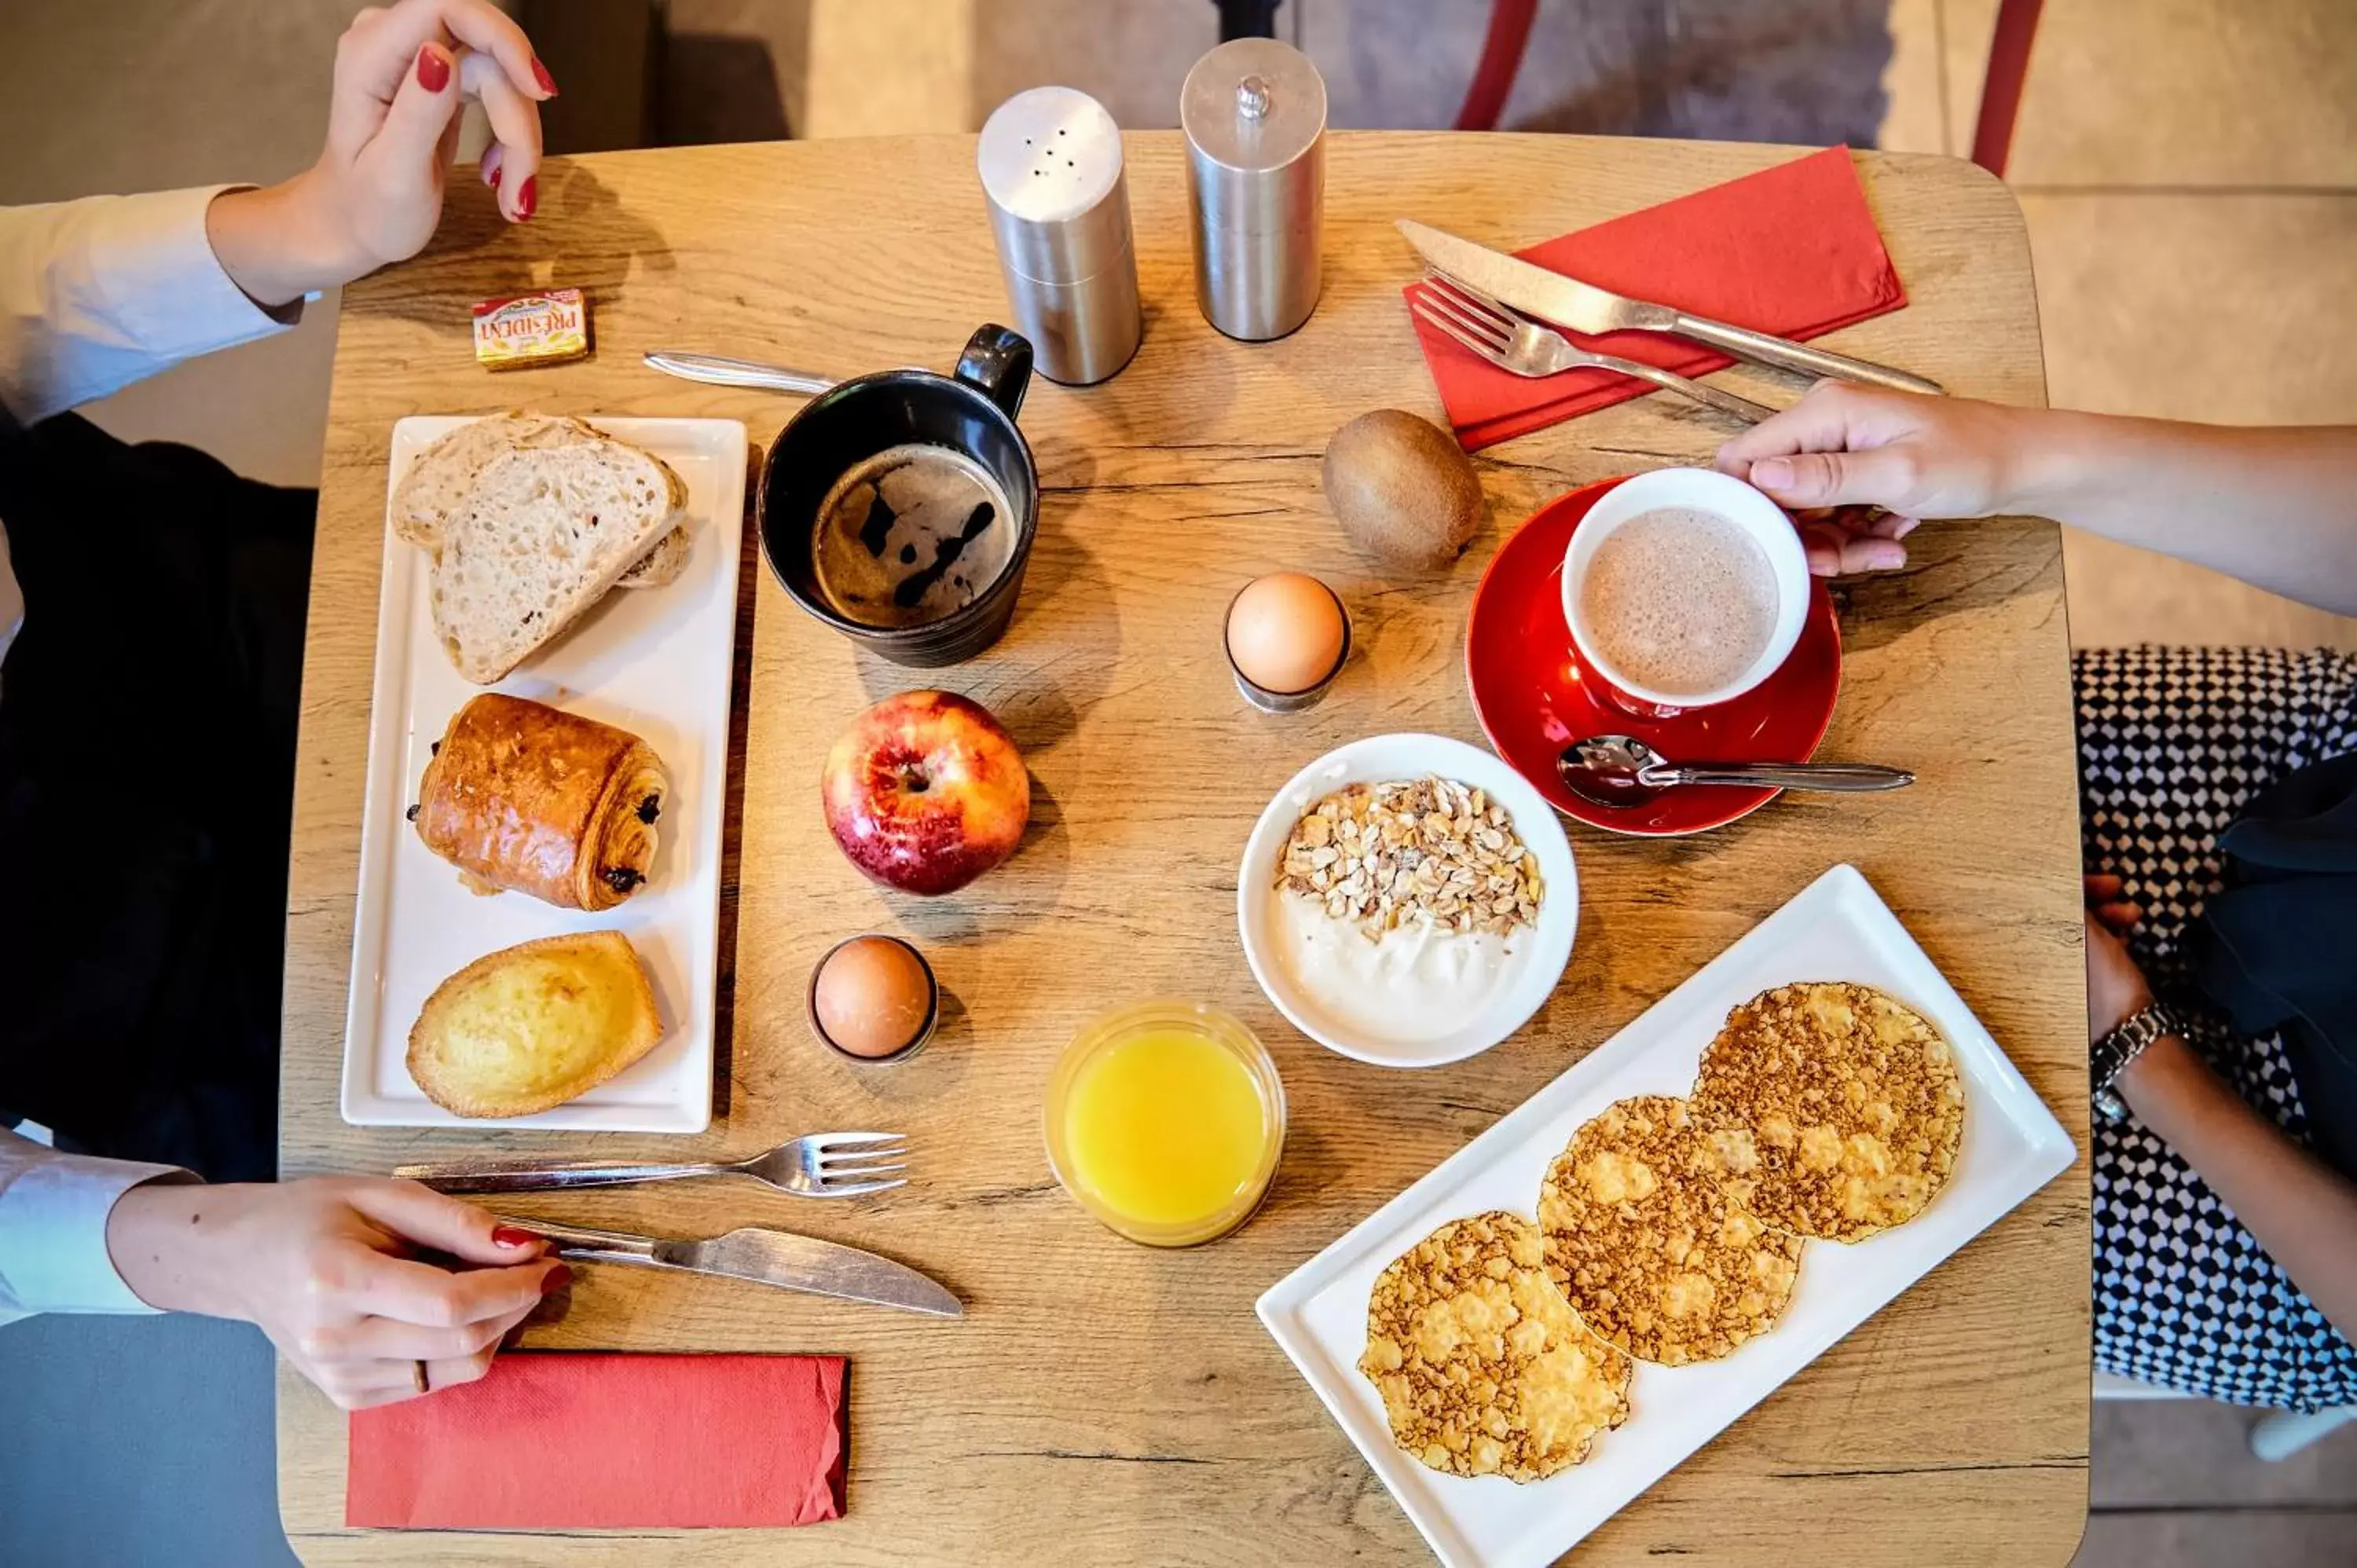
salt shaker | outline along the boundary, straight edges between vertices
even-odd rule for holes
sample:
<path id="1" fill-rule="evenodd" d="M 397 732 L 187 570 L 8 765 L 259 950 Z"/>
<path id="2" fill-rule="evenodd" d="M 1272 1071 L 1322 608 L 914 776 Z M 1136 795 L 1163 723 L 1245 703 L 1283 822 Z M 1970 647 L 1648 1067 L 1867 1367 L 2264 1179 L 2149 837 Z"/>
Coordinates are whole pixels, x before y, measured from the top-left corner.
<path id="1" fill-rule="evenodd" d="M 1322 78 L 1307 56 L 1277 39 L 1245 38 L 1221 44 L 1196 61 L 1182 87 L 1180 118 L 1188 141 L 1194 261 L 1199 306 L 1213 326 L 1232 338 L 1260 341 L 1286 336 L 1306 322 L 1319 298 L 1327 96 Z"/>
<path id="2" fill-rule="evenodd" d="M 1017 327 L 1032 342 L 1038 371 L 1060 383 L 1089 384 L 1109 378 L 1129 362 L 1141 340 L 1142 322 L 1121 139 L 1112 116 L 1091 96 L 1071 88 L 1048 85 L 1015 94 L 992 113 L 981 134 L 976 162 L 989 203 L 996 242 Z"/>

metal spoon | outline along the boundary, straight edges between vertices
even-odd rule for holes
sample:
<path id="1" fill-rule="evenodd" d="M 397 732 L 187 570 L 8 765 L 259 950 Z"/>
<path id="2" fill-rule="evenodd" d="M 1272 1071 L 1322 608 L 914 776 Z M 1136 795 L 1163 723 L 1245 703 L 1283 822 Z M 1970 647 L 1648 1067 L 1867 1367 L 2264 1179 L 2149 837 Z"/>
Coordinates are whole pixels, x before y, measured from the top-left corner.
<path id="1" fill-rule="evenodd" d="M 1878 791 L 1903 787 L 1914 781 L 1912 772 L 1869 765 L 1779 763 L 1680 765 L 1668 762 L 1642 742 L 1628 736 L 1608 735 L 1582 740 L 1566 748 L 1557 759 L 1557 773 L 1567 789 L 1585 800 L 1606 807 L 1623 808 L 1641 805 L 1669 788 L 1696 784 L 1786 788 L 1841 792 Z"/>
<path id="2" fill-rule="evenodd" d="M 717 385 L 744 387 L 801 394 L 817 394 L 837 384 L 835 379 L 802 371 L 737 359 L 677 350 L 655 350 L 643 354 L 643 362 L 650 368 L 685 380 Z"/>

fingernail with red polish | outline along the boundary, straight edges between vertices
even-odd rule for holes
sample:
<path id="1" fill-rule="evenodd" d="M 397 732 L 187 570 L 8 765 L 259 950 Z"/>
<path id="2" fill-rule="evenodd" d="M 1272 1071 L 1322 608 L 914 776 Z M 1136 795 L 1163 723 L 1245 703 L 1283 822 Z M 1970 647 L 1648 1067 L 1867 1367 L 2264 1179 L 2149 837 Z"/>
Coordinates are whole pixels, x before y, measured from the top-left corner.
<path id="1" fill-rule="evenodd" d="M 552 98 L 558 95 L 558 89 L 546 67 L 536 55 L 532 59 L 531 67 L 533 77 L 543 91 Z"/>
<path id="2" fill-rule="evenodd" d="M 541 1239 L 531 1231 L 515 1227 L 500 1226 L 494 1229 L 492 1238 L 496 1244 L 505 1247 L 517 1248 L 531 1246 L 538 1242 Z"/>
<path id="3" fill-rule="evenodd" d="M 536 175 L 527 177 L 521 185 L 515 198 L 515 207 L 516 216 L 519 220 L 531 219 L 536 209 Z"/>
<path id="4" fill-rule="evenodd" d="M 415 70 L 418 82 L 426 91 L 439 93 L 448 85 L 450 75 L 449 60 L 430 46 L 422 46 L 417 56 Z"/>
<path id="5" fill-rule="evenodd" d="M 502 171 L 499 166 L 494 165 L 489 174 L 487 182 L 490 187 L 496 190 L 500 185 Z"/>
<path id="6" fill-rule="evenodd" d="M 543 1295 L 552 1294 L 570 1284 L 574 1273 L 567 1265 L 561 1262 L 554 1266 L 544 1277 L 541 1287 Z"/>

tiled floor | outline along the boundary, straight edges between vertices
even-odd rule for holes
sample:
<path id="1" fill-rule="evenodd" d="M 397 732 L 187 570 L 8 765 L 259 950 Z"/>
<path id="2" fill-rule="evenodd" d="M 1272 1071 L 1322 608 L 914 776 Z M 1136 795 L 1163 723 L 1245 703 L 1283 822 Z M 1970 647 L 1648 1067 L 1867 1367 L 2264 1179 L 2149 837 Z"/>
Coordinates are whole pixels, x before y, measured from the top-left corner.
<path id="1" fill-rule="evenodd" d="M 2009 172 L 2026 213 L 2037 266 L 2051 401 L 2060 405 L 2235 423 L 2357 422 L 2357 5 L 2337 0 L 2054 0 L 2045 7 Z M 1683 0 L 1676 5 L 1547 0 L 1506 125 L 1838 141 L 1957 154 L 1969 145 L 1996 0 Z M 91 190 L 276 177 L 307 162 L 315 147 L 333 41 L 357 0 L 8 0 L 0 38 L 0 201 L 47 200 Z M 670 0 L 673 31 L 768 50 L 785 122 L 809 136 L 973 128 L 1006 92 L 1049 79 L 1086 87 L 1129 125 L 1170 124 L 1185 69 L 1217 36 L 1208 0 Z M 2248 1457 L 2245 1413 L 2199 1402 L 2150 1402 L 2101 1406 L 2093 1426 L 2093 1516 L 2081 1563 L 2257 1567 L 2357 1561 L 2357 1428 L 2276 1466 Z M 161 377 L 99 411 L 118 431 L 195 440 L 258 476 L 304 483 L 316 476 L 334 327 L 330 300 L 298 332 Z M 1479 48 L 1479 23 L 1418 0 L 1288 0 L 1279 24 L 1329 75 L 1336 125 L 1447 124 Z M 2357 625 L 2100 542 L 2072 538 L 2067 556 L 2072 634 L 2080 643 L 2235 641 L 2357 646 Z"/>

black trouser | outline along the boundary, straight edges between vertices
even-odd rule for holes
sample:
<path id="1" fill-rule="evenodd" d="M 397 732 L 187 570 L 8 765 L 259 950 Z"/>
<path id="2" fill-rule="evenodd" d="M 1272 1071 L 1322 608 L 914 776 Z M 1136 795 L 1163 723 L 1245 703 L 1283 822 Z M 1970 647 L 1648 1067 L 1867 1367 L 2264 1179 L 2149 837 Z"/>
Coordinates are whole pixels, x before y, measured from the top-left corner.
<path id="1" fill-rule="evenodd" d="M 216 1180 L 268 1179 L 275 1170 L 276 1071 L 293 768 L 316 494 L 245 481 L 203 453 L 168 445 L 125 446 L 81 419 L 64 415 L 25 432 L 0 427 L 0 515 L 27 606 L 25 624 L 0 670 L 0 1106 L 56 1129 L 62 1147 L 186 1165 Z"/>

